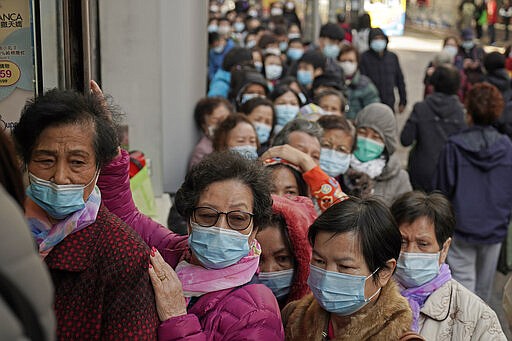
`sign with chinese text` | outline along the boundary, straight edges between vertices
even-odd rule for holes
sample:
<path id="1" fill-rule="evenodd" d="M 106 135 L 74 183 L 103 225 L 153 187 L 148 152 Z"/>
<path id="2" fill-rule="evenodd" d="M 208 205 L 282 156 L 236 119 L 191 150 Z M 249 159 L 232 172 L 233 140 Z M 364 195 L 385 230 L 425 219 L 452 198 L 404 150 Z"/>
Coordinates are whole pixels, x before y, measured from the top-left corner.
<path id="1" fill-rule="evenodd" d="M 0 0 L 0 129 L 12 129 L 18 120 L 22 109 L 28 99 L 33 98 L 35 93 L 33 37 L 31 23 L 31 4 L 30 0 Z"/>

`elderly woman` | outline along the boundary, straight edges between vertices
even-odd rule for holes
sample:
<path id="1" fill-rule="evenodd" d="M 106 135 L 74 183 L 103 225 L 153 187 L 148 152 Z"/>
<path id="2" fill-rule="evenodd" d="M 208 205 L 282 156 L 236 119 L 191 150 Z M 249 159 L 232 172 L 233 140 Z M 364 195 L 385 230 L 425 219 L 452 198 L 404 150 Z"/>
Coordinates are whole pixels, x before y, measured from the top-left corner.
<path id="1" fill-rule="evenodd" d="M 268 173 L 262 165 L 244 158 L 233 152 L 224 152 L 211 154 L 190 171 L 176 196 L 177 209 L 188 221 L 189 235 L 187 244 L 169 251 L 182 254 L 175 272 L 156 252 L 149 272 L 154 285 L 159 315 L 162 323 L 159 329 L 159 340 L 175 340 L 190 337 L 197 339 L 220 340 L 283 340 L 284 336 L 278 305 L 272 291 L 262 284 L 251 284 L 258 269 L 261 248 L 255 237 L 260 227 L 267 223 L 270 217 L 272 200 L 270 194 Z"/>
<path id="2" fill-rule="evenodd" d="M 321 340 L 327 338 L 331 340 L 397 340 L 410 330 L 412 316 L 407 302 L 399 293 L 392 277 L 400 251 L 401 237 L 395 222 L 387 207 L 375 199 L 362 200 L 354 197 L 330 206 L 311 226 L 308 233 L 309 241 L 313 248 L 308 285 L 313 293 L 287 305 L 282 312 L 286 336 L 287 340 Z"/>
<path id="3" fill-rule="evenodd" d="M 454 212 L 448 199 L 439 193 L 426 194 L 422 192 L 416 191 L 404 194 L 393 203 L 391 210 L 402 234 L 402 246 L 395 277 L 400 285 L 402 295 L 408 299 L 413 313 L 413 330 L 418 332 L 428 340 L 460 340 L 461 338 L 475 340 L 506 340 L 495 312 L 481 299 L 452 278 L 450 268 L 445 262 L 451 244 L 455 223 Z"/>
<path id="4" fill-rule="evenodd" d="M 25 211 L 33 236 L 38 245 L 39 253 L 48 267 L 55 287 L 55 311 L 57 319 L 57 338 L 62 339 L 97 339 L 102 338 L 125 339 L 155 339 L 158 322 L 150 280 L 147 272 L 149 261 L 149 249 L 137 234 L 127 225 L 103 206 L 99 189 L 95 186 L 100 167 L 106 164 L 117 154 L 117 143 L 115 131 L 107 116 L 106 107 L 95 97 L 82 95 L 69 91 L 52 90 L 27 104 L 13 133 L 17 147 L 28 171 L 29 181 Z"/>
<path id="5" fill-rule="evenodd" d="M 276 136 L 273 141 L 273 146 L 262 155 L 261 159 L 265 160 L 278 158 L 283 159 L 297 167 L 301 172 L 304 180 L 309 187 L 311 196 L 315 199 L 321 212 L 325 210 L 337 200 L 346 197 L 337 181 L 322 170 L 320 165 L 322 129 L 316 122 L 312 122 L 302 119 L 295 119 L 288 123 Z"/>

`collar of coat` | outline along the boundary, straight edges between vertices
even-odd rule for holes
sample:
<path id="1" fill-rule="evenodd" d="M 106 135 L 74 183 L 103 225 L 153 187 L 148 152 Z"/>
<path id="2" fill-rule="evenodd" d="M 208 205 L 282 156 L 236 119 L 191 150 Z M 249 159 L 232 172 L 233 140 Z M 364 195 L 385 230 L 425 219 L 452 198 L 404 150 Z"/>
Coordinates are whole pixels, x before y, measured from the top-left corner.
<path id="1" fill-rule="evenodd" d="M 424 305 L 421 310 L 421 313 L 436 321 L 444 321 L 448 316 L 450 312 L 450 308 L 452 300 L 453 285 L 452 281 L 448 281 L 443 285 L 432 293 L 426 301 Z"/>
<path id="2" fill-rule="evenodd" d="M 407 300 L 399 294 L 396 284 L 391 280 L 383 287 L 380 295 L 375 304 L 364 311 L 353 316 L 348 326 L 340 330 L 335 331 L 335 340 L 339 341 L 346 340 L 397 340 L 410 330 L 412 322 L 412 316 Z M 283 310 L 283 320 L 285 327 L 286 340 L 304 340 L 319 341 L 323 340 L 323 333 L 331 315 L 322 309 L 311 293 L 302 299 L 291 303 Z"/>
<path id="3" fill-rule="evenodd" d="M 84 271 L 91 265 L 94 260 L 93 254 L 97 246 L 96 245 L 104 227 L 106 214 L 109 213 L 102 203 L 99 210 L 96 221 L 90 226 L 68 236 L 61 242 L 55 246 L 45 259 L 47 266 L 53 270 L 60 270 L 74 272 L 80 272 Z"/>

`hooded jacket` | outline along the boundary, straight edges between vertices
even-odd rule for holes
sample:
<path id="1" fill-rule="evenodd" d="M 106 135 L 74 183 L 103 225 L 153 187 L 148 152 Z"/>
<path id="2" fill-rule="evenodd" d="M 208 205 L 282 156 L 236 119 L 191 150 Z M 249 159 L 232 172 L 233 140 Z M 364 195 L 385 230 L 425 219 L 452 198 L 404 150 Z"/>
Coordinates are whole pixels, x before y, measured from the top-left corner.
<path id="1" fill-rule="evenodd" d="M 449 198 L 455 210 L 457 223 L 455 230 L 455 237 L 466 243 L 481 244 L 493 244 L 502 242 L 505 238 L 512 208 L 512 144 L 508 137 L 499 133 L 495 128 L 488 126 L 479 126 L 475 125 L 449 138 L 440 155 L 434 181 L 434 188 L 439 190 Z"/>
<path id="2" fill-rule="evenodd" d="M 406 88 L 404 78 L 397 55 L 395 53 L 388 51 L 387 47 L 383 52 L 382 56 L 371 48 L 362 54 L 359 68 L 361 73 L 369 77 L 378 89 L 381 102 L 387 105 L 394 110 L 395 101 L 394 88 L 397 87 L 399 94 L 399 104 L 405 106 L 407 102 Z M 376 36 L 384 36 L 388 44 L 388 39 L 384 32 L 379 28 L 374 28 L 370 30 L 369 37 L 370 46 Z"/>
<path id="3" fill-rule="evenodd" d="M 309 227 L 317 217 L 316 211 L 310 198 L 297 196 L 298 197 L 284 197 L 272 195 L 273 201 L 273 213 L 281 215 L 285 219 L 287 230 L 287 234 L 294 258 L 295 264 L 295 271 L 290 292 L 287 297 L 287 303 L 300 299 L 309 292 L 309 288 L 307 284 L 307 279 L 309 275 L 309 267 L 312 251 L 307 238 L 307 234 Z"/>
<path id="4" fill-rule="evenodd" d="M 345 114 L 347 118 L 354 119 L 358 112 L 371 103 L 380 103 L 379 93 L 377 89 L 370 79 L 366 76 L 361 74 L 358 69 L 350 80 L 347 79 L 348 85 L 345 90 L 345 94 L 348 100 L 348 110 Z"/>
<path id="5" fill-rule="evenodd" d="M 435 92 L 423 101 L 415 104 L 414 108 L 401 133 L 401 142 L 403 146 L 408 146 L 414 143 L 414 146 L 409 155 L 409 161 L 408 165 L 410 178 L 413 188 L 423 190 L 429 192 L 432 190 L 432 180 L 436 167 L 439 154 L 446 141 L 449 136 L 459 132 L 466 126 L 464 119 L 464 109 L 457 96 Z"/>
<path id="6" fill-rule="evenodd" d="M 356 117 L 355 124 L 357 128 L 365 127 L 373 129 L 383 138 L 385 146 L 384 155 L 387 155 L 388 159 L 382 173 L 374 179 L 374 195 L 379 196 L 386 204 L 391 205 L 394 200 L 399 196 L 404 193 L 412 190 L 408 173 L 402 168 L 398 157 L 394 155 L 397 144 L 397 127 L 395 117 L 391 109 L 387 106 L 381 103 L 373 103 L 364 108 Z"/>

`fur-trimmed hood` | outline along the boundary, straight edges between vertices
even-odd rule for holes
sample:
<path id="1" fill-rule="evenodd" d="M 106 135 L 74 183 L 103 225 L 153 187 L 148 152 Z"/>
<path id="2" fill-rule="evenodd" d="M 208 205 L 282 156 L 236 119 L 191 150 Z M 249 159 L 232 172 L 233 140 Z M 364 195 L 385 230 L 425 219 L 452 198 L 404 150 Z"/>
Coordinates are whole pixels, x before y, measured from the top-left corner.
<path id="1" fill-rule="evenodd" d="M 273 201 L 273 213 L 282 215 L 286 223 L 288 235 L 290 243 L 296 264 L 294 277 L 286 303 L 300 299 L 309 292 L 309 288 L 307 284 L 307 279 L 309 275 L 309 267 L 312 251 L 311 247 L 307 239 L 307 233 L 310 225 L 313 223 L 317 216 L 314 206 L 310 198 L 298 196 L 296 197 L 285 197 L 272 195 Z"/>
<path id="2" fill-rule="evenodd" d="M 361 312 L 355 313 L 351 318 L 350 324 L 343 329 L 334 331 L 336 341 L 363 340 L 381 341 L 397 340 L 410 330 L 412 322 L 412 315 L 406 299 L 401 296 L 394 281 L 390 280 L 387 285 L 383 287 L 379 298 L 372 306 L 363 308 Z M 317 341 L 323 341 L 322 334 L 328 324 L 330 317 L 330 313 L 322 309 L 311 293 L 302 299 L 289 304 L 283 309 L 282 314 L 286 340 Z"/>

